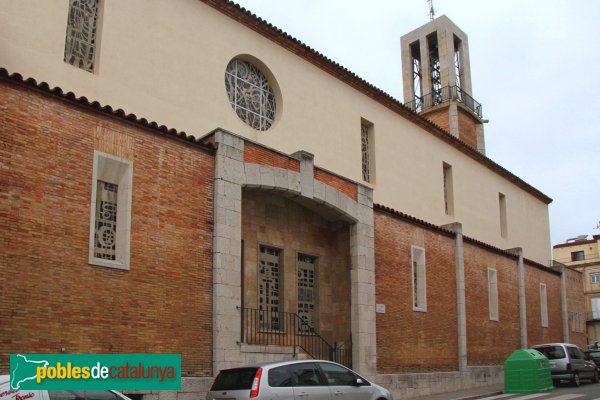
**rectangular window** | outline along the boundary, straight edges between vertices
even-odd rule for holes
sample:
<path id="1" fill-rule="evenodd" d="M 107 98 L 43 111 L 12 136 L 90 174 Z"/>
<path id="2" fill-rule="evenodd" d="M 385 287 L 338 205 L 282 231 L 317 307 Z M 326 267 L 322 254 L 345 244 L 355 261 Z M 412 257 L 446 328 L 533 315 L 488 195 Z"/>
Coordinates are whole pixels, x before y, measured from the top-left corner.
<path id="1" fill-rule="evenodd" d="M 426 282 L 426 275 L 425 252 L 424 248 L 415 246 L 411 246 L 411 252 L 413 291 L 413 311 L 427 312 Z"/>
<path id="2" fill-rule="evenodd" d="M 547 297 L 547 289 L 545 284 L 541 283 L 540 284 L 540 302 L 541 322 L 541 326 L 544 327 L 548 327 L 548 320 Z"/>
<path id="3" fill-rule="evenodd" d="M 501 237 L 505 238 L 508 236 L 507 215 L 507 210 L 506 197 L 503 193 L 499 193 L 499 209 L 500 225 L 500 229 Z"/>
<path id="4" fill-rule="evenodd" d="M 585 255 L 584 251 L 577 251 L 575 252 L 571 252 L 571 261 L 581 261 L 585 260 Z"/>
<path id="5" fill-rule="evenodd" d="M 450 216 L 454 215 L 453 189 L 453 181 L 452 166 L 444 162 L 443 165 L 443 177 L 444 193 L 444 197 L 445 213 Z"/>
<path id="6" fill-rule="evenodd" d="M 96 50 L 96 41 L 99 0 L 69 0 L 69 10 L 66 34 L 64 56 L 64 61 L 74 66 L 90 72 L 94 71 L 94 61 Z"/>
<path id="7" fill-rule="evenodd" d="M 600 319 L 600 298 L 593 298 L 591 299 L 592 313 L 592 318 L 595 319 Z"/>
<path id="8" fill-rule="evenodd" d="M 281 289 L 282 263 L 282 250 L 266 246 L 259 245 L 259 288 L 258 298 L 259 306 L 259 327 L 261 331 L 282 331 L 280 316 L 281 308 L 280 309 L 281 301 L 280 297 Z"/>
<path id="9" fill-rule="evenodd" d="M 374 183 L 375 181 L 375 164 L 373 124 L 365 120 L 361 120 L 361 146 L 362 168 L 362 177 L 365 182 Z"/>
<path id="10" fill-rule="evenodd" d="M 95 151 L 93 170 L 90 227 L 89 264 L 129 270 L 130 244 L 131 207 L 132 195 L 132 162 L 110 155 Z"/>
<path id="11" fill-rule="evenodd" d="M 595 284 L 600 283 L 600 274 L 591 274 L 591 282 L 592 284 L 597 283 Z"/>
<path id="12" fill-rule="evenodd" d="M 489 306 L 489 316 L 490 320 L 497 321 L 499 320 L 498 291 L 497 271 L 494 269 L 488 268 L 488 284 Z"/>

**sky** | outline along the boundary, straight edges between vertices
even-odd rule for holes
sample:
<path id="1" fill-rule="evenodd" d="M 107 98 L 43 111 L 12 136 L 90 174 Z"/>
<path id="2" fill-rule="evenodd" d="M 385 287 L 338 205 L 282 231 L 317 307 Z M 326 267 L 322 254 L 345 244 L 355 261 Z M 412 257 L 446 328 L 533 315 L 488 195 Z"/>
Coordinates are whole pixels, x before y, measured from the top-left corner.
<path id="1" fill-rule="evenodd" d="M 436 16 L 445 15 L 468 35 L 473 97 L 483 105 L 483 118 L 490 120 L 485 126 L 486 155 L 494 161 L 553 199 L 549 207 L 552 245 L 557 244 L 579 235 L 600 234 L 600 151 L 600 36 L 596 26 L 600 15 L 600 1 L 592 0 L 500 0 L 433 0 Z M 331 59 L 400 101 L 403 100 L 400 52 L 400 37 L 430 21 L 427 0 L 235 0 L 238 4 Z"/>

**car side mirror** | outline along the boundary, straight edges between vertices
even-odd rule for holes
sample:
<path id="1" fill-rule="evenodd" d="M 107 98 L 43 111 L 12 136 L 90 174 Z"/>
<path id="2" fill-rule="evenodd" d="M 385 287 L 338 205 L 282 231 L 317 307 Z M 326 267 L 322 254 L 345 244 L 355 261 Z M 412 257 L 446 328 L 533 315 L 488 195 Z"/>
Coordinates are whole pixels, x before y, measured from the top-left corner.
<path id="1" fill-rule="evenodd" d="M 355 384 L 357 385 L 355 386 L 360 386 L 365 384 L 364 380 L 360 378 L 356 378 Z"/>

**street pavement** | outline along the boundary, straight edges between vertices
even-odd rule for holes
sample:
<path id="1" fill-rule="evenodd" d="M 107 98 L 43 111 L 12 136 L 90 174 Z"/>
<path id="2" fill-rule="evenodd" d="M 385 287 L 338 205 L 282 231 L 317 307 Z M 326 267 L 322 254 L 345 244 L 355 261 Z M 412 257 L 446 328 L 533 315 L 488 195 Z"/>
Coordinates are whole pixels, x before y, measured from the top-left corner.
<path id="1" fill-rule="evenodd" d="M 419 397 L 420 400 L 516 400 L 600 400 L 600 384 L 584 384 L 579 387 L 562 386 L 548 392 L 529 394 L 525 394 L 503 393 L 503 385 L 497 385 L 470 389 L 454 392 L 445 393 L 431 396 Z"/>

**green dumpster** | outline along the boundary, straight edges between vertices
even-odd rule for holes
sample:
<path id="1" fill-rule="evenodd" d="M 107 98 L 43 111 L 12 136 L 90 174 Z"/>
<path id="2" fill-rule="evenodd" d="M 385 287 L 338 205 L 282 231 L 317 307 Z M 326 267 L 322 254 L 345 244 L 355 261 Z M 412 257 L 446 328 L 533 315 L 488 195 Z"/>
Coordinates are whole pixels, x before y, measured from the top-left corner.
<path id="1" fill-rule="evenodd" d="M 543 354 L 533 349 L 515 350 L 504 362 L 505 386 L 504 393 L 534 393 L 552 390 L 554 388 L 551 376 L 549 361 Z"/>

